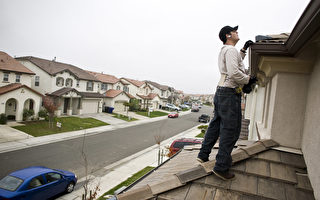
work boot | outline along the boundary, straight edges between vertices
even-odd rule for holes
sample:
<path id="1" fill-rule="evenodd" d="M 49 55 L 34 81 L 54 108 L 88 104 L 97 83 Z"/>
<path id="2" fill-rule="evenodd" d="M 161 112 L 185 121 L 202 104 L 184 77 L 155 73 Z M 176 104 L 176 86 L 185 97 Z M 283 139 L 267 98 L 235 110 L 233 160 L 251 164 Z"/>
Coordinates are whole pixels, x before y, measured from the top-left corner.
<path id="1" fill-rule="evenodd" d="M 235 179 L 235 175 L 234 174 L 229 172 L 229 171 L 224 172 L 220 171 L 212 170 L 215 175 L 220 178 L 226 181 L 227 180 L 231 180 Z"/>
<path id="2" fill-rule="evenodd" d="M 204 159 L 197 157 L 196 160 L 201 163 L 203 163 L 209 161 L 208 159 Z"/>

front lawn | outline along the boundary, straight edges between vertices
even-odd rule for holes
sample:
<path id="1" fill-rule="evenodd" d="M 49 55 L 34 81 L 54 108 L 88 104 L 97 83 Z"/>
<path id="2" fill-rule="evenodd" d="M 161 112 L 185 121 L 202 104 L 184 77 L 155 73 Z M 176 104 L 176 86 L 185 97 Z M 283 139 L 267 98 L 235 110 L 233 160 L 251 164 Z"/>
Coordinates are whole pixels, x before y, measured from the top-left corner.
<path id="1" fill-rule="evenodd" d="M 148 116 L 148 112 L 144 111 L 139 111 L 135 113 L 141 115 L 152 118 L 156 117 L 165 116 L 169 115 L 168 114 L 168 113 L 163 112 L 159 111 L 156 111 L 150 112 L 150 116 Z"/>
<path id="2" fill-rule="evenodd" d="M 130 119 L 126 116 L 121 114 L 113 113 L 113 117 L 116 118 L 123 120 L 128 121 L 128 122 L 138 120 L 136 119 L 131 117 Z"/>
<path id="3" fill-rule="evenodd" d="M 92 118 L 88 118 L 66 117 L 62 117 L 60 118 L 55 118 L 54 126 L 53 128 L 49 128 L 49 122 L 47 121 L 38 121 L 24 122 L 25 126 L 16 126 L 12 128 L 14 128 L 24 132 L 35 137 L 53 134 L 65 132 L 91 128 L 101 126 L 110 125 L 106 123 Z M 56 126 L 57 122 L 61 122 L 61 129 Z"/>

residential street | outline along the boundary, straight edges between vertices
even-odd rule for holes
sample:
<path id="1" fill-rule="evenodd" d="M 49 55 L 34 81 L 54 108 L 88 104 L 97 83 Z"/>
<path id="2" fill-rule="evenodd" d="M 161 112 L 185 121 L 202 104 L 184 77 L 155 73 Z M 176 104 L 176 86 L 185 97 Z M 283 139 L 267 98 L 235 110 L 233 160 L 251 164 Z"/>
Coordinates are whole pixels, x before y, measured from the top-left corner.
<path id="1" fill-rule="evenodd" d="M 149 147 L 156 144 L 155 136 L 159 135 L 165 139 L 169 138 L 201 123 L 197 120 L 201 113 L 206 113 L 212 116 L 212 108 L 207 107 L 203 107 L 200 112 L 188 114 L 175 119 L 167 119 L 120 129 L 105 132 L 80 138 L 72 139 L 28 148 L 0 154 L 1 165 L 0 166 L 0 178 L 15 170 L 30 166 L 42 165 L 53 168 L 59 168 L 69 170 L 75 172 L 79 178 L 85 176 L 85 163 L 83 155 L 87 158 L 88 164 L 88 172 L 97 175 L 104 172 L 103 167 L 111 164 Z M 82 148 L 84 153 L 82 155 Z"/>

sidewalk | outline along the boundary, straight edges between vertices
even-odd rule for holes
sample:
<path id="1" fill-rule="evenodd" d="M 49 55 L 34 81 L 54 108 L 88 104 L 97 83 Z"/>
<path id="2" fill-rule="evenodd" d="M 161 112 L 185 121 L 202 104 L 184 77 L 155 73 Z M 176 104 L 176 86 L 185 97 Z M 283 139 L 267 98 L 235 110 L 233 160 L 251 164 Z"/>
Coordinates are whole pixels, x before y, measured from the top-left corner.
<path id="1" fill-rule="evenodd" d="M 31 147 L 74 138 L 81 137 L 85 134 L 88 135 L 94 135 L 106 131 L 148 123 L 161 120 L 167 118 L 167 116 L 152 118 L 142 118 L 136 121 L 128 122 L 114 118 L 110 114 L 109 119 L 103 119 L 103 121 L 108 121 L 113 120 L 113 124 L 89 129 L 63 133 L 39 137 L 33 137 L 29 135 L 5 125 L 0 125 L 0 153 L 9 152 L 15 150 L 27 148 Z M 158 145 L 154 145 L 150 147 L 105 167 L 101 170 L 109 172 L 101 176 L 96 177 L 92 176 L 88 178 L 93 179 L 90 183 L 90 189 L 100 184 L 100 190 L 98 193 L 98 197 L 102 195 L 109 190 L 124 181 L 135 173 L 141 170 L 147 166 L 151 166 L 156 167 L 158 163 L 157 159 L 158 153 Z M 160 148 L 165 150 L 165 147 L 170 145 L 175 139 L 183 137 L 190 138 L 188 137 L 193 137 L 200 133 L 196 126 L 162 142 L 161 141 Z M 83 193 L 83 187 L 59 198 L 59 200 L 80 200 Z M 100 115 L 82 115 L 81 117 L 92 117 L 100 120 L 106 116 Z M 183 112 L 180 112 L 179 115 L 182 116 L 190 113 L 190 111 Z M 85 181 L 85 176 L 77 181 L 81 182 Z M 164 157 L 163 163 L 168 158 Z"/>
<path id="2" fill-rule="evenodd" d="M 81 137 L 85 134 L 88 135 L 93 135 L 98 134 L 105 131 L 116 130 L 116 129 L 128 127 L 147 123 L 161 120 L 167 118 L 167 116 L 158 117 L 154 118 L 146 118 L 139 120 L 128 122 L 121 120 L 119 123 L 119 119 L 105 115 L 110 118 L 108 121 L 113 120 L 114 124 L 87 129 L 50 135 L 39 137 L 33 137 L 26 134 L 22 132 L 12 128 L 6 125 L 1 125 L 0 130 L 0 136 L 2 143 L 0 141 L 0 153 L 8 152 L 40 145 L 47 144 L 59 141 Z M 180 116 L 191 113 L 187 111 L 182 113 L 181 111 Z M 89 117 L 89 115 L 84 115 L 81 117 Z M 6 130 L 2 129 L 4 126 Z"/>
<path id="3" fill-rule="evenodd" d="M 135 173 L 139 171 L 148 166 L 156 167 L 158 163 L 157 159 L 158 153 L 158 145 L 154 145 L 139 152 L 121 160 L 108 166 L 104 167 L 104 171 L 105 170 L 110 172 L 100 177 L 96 177 L 90 176 L 94 179 L 90 183 L 89 188 L 93 188 L 98 185 L 100 186 L 100 191 L 98 191 L 97 197 L 99 197 L 109 190 L 121 183 L 131 176 Z M 168 146 L 176 139 L 183 137 L 188 138 L 192 138 L 199 134 L 200 130 L 196 126 L 175 136 L 164 141 L 160 143 L 160 148 L 163 149 Z M 81 200 L 81 197 L 84 192 L 83 188 L 81 188 L 71 193 L 58 198 L 58 200 Z M 85 180 L 85 178 L 81 178 L 83 179 L 77 180 L 80 182 Z M 163 162 L 169 158 L 165 157 L 164 158 Z"/>

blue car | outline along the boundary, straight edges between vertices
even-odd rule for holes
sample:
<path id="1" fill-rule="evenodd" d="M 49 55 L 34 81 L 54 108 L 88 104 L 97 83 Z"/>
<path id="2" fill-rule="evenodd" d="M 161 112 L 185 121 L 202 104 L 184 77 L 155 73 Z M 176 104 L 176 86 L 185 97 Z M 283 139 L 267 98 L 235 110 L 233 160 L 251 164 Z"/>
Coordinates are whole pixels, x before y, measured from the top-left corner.
<path id="1" fill-rule="evenodd" d="M 22 169 L 11 173 L 2 179 L 0 181 L 0 200 L 43 200 L 51 198 L 61 193 L 65 192 L 69 193 L 72 192 L 77 181 L 77 176 L 73 173 L 68 171 L 52 169 L 40 166 L 35 166 Z"/>

